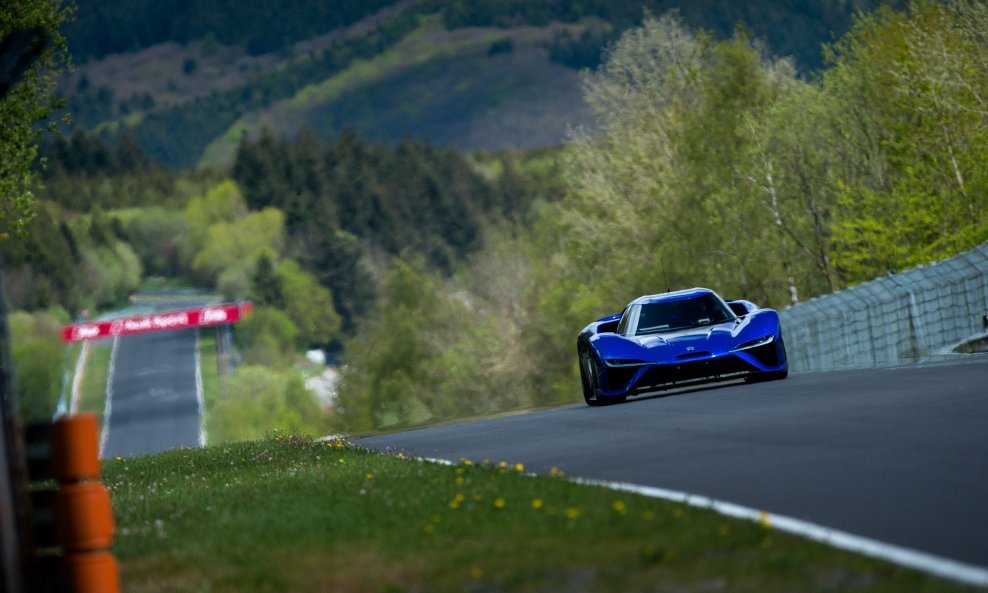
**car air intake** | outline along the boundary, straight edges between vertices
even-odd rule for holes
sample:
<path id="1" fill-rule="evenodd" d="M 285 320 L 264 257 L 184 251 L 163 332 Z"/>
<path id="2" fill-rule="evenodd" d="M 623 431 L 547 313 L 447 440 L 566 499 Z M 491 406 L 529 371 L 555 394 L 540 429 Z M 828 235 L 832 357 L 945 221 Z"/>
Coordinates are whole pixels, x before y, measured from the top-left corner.
<path id="1" fill-rule="evenodd" d="M 677 359 L 681 360 L 686 359 L 698 358 L 702 357 L 706 357 L 710 355 L 710 351 L 695 351 L 689 352 L 683 354 L 677 355 Z"/>

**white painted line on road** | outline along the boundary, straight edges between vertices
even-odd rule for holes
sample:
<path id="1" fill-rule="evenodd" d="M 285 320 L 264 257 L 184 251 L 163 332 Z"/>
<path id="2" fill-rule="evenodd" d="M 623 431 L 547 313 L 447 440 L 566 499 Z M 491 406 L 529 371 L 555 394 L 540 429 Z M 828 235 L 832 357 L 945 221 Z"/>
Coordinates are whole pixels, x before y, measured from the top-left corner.
<path id="1" fill-rule="evenodd" d="M 988 568 L 967 564 L 857 535 L 786 516 L 771 513 L 695 494 L 655 487 L 644 486 L 628 483 L 603 481 L 580 478 L 568 478 L 572 483 L 594 486 L 682 503 L 690 506 L 712 510 L 726 516 L 752 521 L 776 530 L 797 535 L 841 549 L 880 559 L 969 585 L 988 586 Z M 457 465 L 453 461 L 434 458 L 419 458 L 424 461 L 444 465 Z M 528 473 L 525 475 L 534 476 L 538 474 Z"/>
<path id="2" fill-rule="evenodd" d="M 107 375 L 106 395 L 104 409 L 101 434 L 99 448 L 101 458 L 102 458 L 109 432 L 109 428 L 112 410 L 112 397 L 113 391 L 112 386 L 119 341 L 119 336 L 114 338 Z"/>
<path id="3" fill-rule="evenodd" d="M 926 553 L 860 536 L 797 519 L 693 494 L 666 489 L 625 483 L 573 478 L 574 483 L 592 485 L 682 503 L 690 506 L 709 509 L 724 515 L 768 525 L 773 529 L 802 536 L 837 548 L 889 561 L 893 563 L 971 585 L 988 586 L 988 568 L 967 564 Z"/>
<path id="4" fill-rule="evenodd" d="M 200 332 L 197 328 L 196 332 L 195 353 L 195 378 L 199 420 L 199 447 L 206 447 L 207 439 L 205 420 L 205 414 L 203 382 L 202 377 L 201 364 Z"/>
<path id="5" fill-rule="evenodd" d="M 81 395 L 81 386 L 90 350 L 90 342 L 85 340 L 82 344 L 80 353 L 76 363 L 72 384 L 69 407 L 69 413 L 74 414 L 78 412 L 78 406 Z"/>

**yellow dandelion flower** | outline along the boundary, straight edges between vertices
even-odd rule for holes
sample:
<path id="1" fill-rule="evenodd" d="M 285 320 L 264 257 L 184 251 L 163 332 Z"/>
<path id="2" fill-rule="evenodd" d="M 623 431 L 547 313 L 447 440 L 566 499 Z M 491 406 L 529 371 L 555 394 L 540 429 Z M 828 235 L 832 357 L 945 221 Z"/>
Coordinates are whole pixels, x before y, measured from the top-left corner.
<path id="1" fill-rule="evenodd" d="M 575 519 L 579 517 L 581 513 L 579 508 L 575 507 L 571 507 L 566 510 L 565 514 L 568 519 Z"/>
<path id="2" fill-rule="evenodd" d="M 643 512 L 643 519 L 647 522 L 653 521 L 655 517 L 655 513 L 652 511 L 647 511 Z"/>
<path id="3" fill-rule="evenodd" d="M 342 464 L 346 462 L 345 461 L 343 458 L 339 458 L 338 462 Z"/>
<path id="4" fill-rule="evenodd" d="M 431 522 L 439 524 L 442 520 L 442 516 L 440 513 L 436 513 L 431 516 Z"/>
<path id="5" fill-rule="evenodd" d="M 505 461 L 501 461 L 500 463 L 499 461 L 498 467 L 501 469 L 505 469 L 507 468 L 509 464 Z"/>
<path id="6" fill-rule="evenodd" d="M 539 498 L 536 498 L 532 500 L 531 505 L 533 509 L 538 510 L 542 508 L 544 503 L 543 504 L 543 500 Z"/>
<path id="7" fill-rule="evenodd" d="M 478 566 L 471 567 L 470 573 L 471 579 L 478 580 L 482 578 L 484 574 L 484 572 L 482 568 Z"/>
<path id="8" fill-rule="evenodd" d="M 450 509 L 455 510 L 459 508 L 461 503 L 457 500 L 453 499 L 455 500 L 450 501 L 449 506 Z"/>
<path id="9" fill-rule="evenodd" d="M 434 534 L 435 532 L 435 526 L 431 524 L 429 524 L 424 527 L 424 532 L 430 535 Z"/>
<path id="10" fill-rule="evenodd" d="M 523 472 L 524 470 L 524 465 L 521 463 L 516 463 L 514 467 L 514 469 L 518 472 Z"/>
<path id="11" fill-rule="evenodd" d="M 482 500 L 483 498 L 482 494 L 476 493 L 473 495 L 473 499 L 478 502 Z"/>
<path id="12" fill-rule="evenodd" d="M 455 483 L 457 486 L 461 486 L 464 484 L 464 480 L 465 481 L 463 477 L 458 477 L 455 479 Z"/>
<path id="13" fill-rule="evenodd" d="M 767 530 L 772 528 L 771 517 L 766 512 L 762 511 L 759 514 L 759 523 L 761 527 Z"/>
<path id="14" fill-rule="evenodd" d="M 620 515 L 624 515 L 628 512 L 627 505 L 621 500 L 615 500 L 612 505 L 613 510 Z"/>
<path id="15" fill-rule="evenodd" d="M 365 477 L 368 480 L 372 480 L 374 477 L 373 473 L 367 473 Z"/>
<path id="16" fill-rule="evenodd" d="M 505 508 L 506 504 L 506 502 L 504 498 L 499 497 L 495 499 L 493 504 L 496 509 L 501 509 Z"/>
<path id="17" fill-rule="evenodd" d="M 466 466 L 470 466 L 473 464 L 471 460 L 470 459 L 462 458 L 461 459 L 462 463 Z"/>
<path id="18" fill-rule="evenodd" d="M 455 470 L 455 474 L 458 475 L 463 475 L 465 470 L 464 469 L 463 467 L 457 467 Z"/>

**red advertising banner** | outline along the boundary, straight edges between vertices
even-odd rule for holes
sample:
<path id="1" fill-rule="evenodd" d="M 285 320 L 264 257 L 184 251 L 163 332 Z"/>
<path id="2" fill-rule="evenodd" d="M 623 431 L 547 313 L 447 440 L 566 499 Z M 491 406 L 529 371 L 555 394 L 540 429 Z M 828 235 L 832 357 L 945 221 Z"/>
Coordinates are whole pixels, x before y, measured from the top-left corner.
<path id="1" fill-rule="evenodd" d="M 250 302 L 226 304 L 194 309 L 172 311 L 127 318 L 121 318 L 89 323 L 79 323 L 63 327 L 63 341 L 68 342 L 98 339 L 123 335 L 197 327 L 204 327 L 235 323 L 243 319 L 253 306 Z"/>

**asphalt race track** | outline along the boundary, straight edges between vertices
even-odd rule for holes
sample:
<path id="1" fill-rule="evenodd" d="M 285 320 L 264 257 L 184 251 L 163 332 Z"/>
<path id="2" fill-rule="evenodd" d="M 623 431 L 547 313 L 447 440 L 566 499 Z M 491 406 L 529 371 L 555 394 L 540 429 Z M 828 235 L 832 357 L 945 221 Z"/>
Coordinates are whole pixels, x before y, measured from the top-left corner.
<path id="1" fill-rule="evenodd" d="M 177 447 L 200 447 L 200 417 L 196 383 L 196 329 L 183 329 L 120 337 L 112 367 L 113 372 L 110 378 L 109 421 L 106 426 L 102 454 L 104 458 L 123 457 L 154 453 Z"/>
<path id="2" fill-rule="evenodd" d="M 698 494 L 795 518 L 974 565 L 988 567 L 988 356 L 974 355 L 966 362 L 896 368 L 791 375 L 786 381 L 758 384 L 722 384 L 633 399 L 626 404 L 599 408 L 579 405 L 544 411 L 363 438 L 356 444 L 373 449 L 398 449 L 414 455 L 435 458 L 523 462 L 528 470 L 545 473 L 554 465 L 573 476 L 646 485 Z"/>

